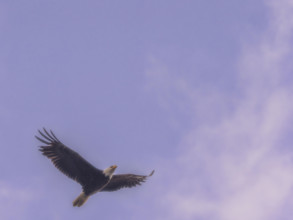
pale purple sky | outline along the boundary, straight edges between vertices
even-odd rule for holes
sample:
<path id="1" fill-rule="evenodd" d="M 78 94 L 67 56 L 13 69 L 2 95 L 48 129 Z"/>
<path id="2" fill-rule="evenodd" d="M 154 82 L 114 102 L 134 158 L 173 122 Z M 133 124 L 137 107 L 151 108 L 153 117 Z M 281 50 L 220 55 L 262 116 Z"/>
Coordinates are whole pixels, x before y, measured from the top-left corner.
<path id="1" fill-rule="evenodd" d="M 37 1 L 0 1 L 0 136 L 1 140 L 0 153 L 0 219 L 10 220 L 53 219 L 98 219 L 163 220 L 291 220 L 293 213 L 293 96 L 293 0 L 210 0 L 104 1 L 71 1 L 67 0 Z M 81 187 L 58 171 L 37 149 L 40 144 L 33 137 L 42 126 L 51 129 L 65 144 L 78 152 L 94 165 L 102 169 L 114 164 L 118 165 L 117 173 L 129 172 L 147 174 L 154 168 L 156 173 L 143 185 L 134 189 L 126 189 L 113 193 L 99 193 L 89 199 L 82 208 L 72 207 L 72 202 L 80 193 Z"/>

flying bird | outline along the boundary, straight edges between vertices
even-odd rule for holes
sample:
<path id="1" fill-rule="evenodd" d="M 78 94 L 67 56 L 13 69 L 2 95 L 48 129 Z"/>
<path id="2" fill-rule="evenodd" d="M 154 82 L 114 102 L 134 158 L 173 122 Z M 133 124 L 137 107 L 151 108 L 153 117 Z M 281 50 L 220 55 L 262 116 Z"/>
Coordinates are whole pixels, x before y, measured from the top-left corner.
<path id="1" fill-rule="evenodd" d="M 148 175 L 123 174 L 119 174 L 115 175 L 113 174 L 118 165 L 113 165 L 103 170 L 97 168 L 92 165 L 86 160 L 82 157 L 76 152 L 66 146 L 60 141 L 58 139 L 50 129 L 50 133 L 44 128 L 42 133 L 39 129 L 38 131 L 42 138 L 35 136 L 38 140 L 42 142 L 46 146 L 40 146 L 40 150 L 44 156 L 48 157 L 57 168 L 63 173 L 70 178 L 81 184 L 82 188 L 82 192 L 73 202 L 73 206 L 81 206 L 87 201 L 89 197 L 98 192 L 107 191 L 109 192 L 118 190 L 126 187 L 130 188 L 139 185 L 147 179 L 147 177 L 152 176 L 154 172 L 154 170 Z"/>

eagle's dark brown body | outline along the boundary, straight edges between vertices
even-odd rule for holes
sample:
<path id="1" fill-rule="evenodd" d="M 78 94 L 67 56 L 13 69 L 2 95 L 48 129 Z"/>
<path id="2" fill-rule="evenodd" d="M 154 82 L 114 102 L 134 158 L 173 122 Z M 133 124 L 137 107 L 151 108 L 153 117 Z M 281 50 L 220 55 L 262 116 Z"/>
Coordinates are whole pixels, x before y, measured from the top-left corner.
<path id="1" fill-rule="evenodd" d="M 105 171 L 96 168 L 83 158 L 79 154 L 67 147 L 60 141 L 57 138 L 52 131 L 48 132 L 48 131 L 44 129 L 44 133 L 40 131 L 39 132 L 42 138 L 35 136 L 38 140 L 45 144 L 45 146 L 41 146 L 40 150 L 45 156 L 49 158 L 58 169 L 66 175 L 81 184 L 83 191 L 81 195 L 75 200 L 77 206 L 81 206 L 87 199 L 91 195 L 99 191 L 115 191 L 125 187 L 133 187 L 140 184 L 145 181 L 148 176 L 143 175 L 125 174 L 112 175 L 117 166 L 112 166 L 104 170 Z M 149 176 L 151 176 L 154 172 L 153 170 Z M 82 200 L 78 204 L 78 199 Z M 109 173 L 107 172 L 112 171 Z"/>

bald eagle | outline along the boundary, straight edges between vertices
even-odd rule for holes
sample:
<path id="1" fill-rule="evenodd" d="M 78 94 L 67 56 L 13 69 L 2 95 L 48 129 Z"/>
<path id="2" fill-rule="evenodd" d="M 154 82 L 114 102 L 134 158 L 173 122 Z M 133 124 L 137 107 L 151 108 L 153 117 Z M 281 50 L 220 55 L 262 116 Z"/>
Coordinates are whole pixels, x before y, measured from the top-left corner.
<path id="1" fill-rule="evenodd" d="M 147 177 L 152 176 L 154 172 L 154 170 L 147 176 L 143 175 L 125 174 L 113 175 L 113 174 L 118 165 L 113 165 L 103 170 L 98 169 L 92 165 L 77 153 L 65 145 L 60 141 L 57 138 L 50 129 L 50 133 L 44 128 L 44 133 L 38 130 L 42 138 L 35 136 L 38 140 L 42 142 L 46 146 L 40 146 L 40 150 L 44 156 L 48 157 L 58 169 L 62 172 L 67 176 L 78 182 L 82 187 L 82 191 L 80 195 L 73 201 L 73 206 L 82 206 L 86 202 L 89 197 L 95 193 L 105 191 L 115 191 L 125 187 L 133 187 L 139 185 L 147 179 Z"/>

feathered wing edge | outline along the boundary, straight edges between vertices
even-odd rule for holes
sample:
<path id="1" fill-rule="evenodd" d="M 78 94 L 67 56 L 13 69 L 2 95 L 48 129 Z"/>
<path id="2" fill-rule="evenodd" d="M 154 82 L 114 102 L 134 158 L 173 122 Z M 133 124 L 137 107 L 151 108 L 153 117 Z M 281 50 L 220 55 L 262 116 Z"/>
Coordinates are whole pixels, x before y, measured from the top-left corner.
<path id="1" fill-rule="evenodd" d="M 59 141 L 57 137 L 56 137 L 52 131 L 53 130 L 50 130 L 50 134 L 44 127 L 43 129 L 46 134 L 47 135 L 43 134 L 40 130 L 38 130 L 39 134 L 45 139 L 40 138 L 37 136 L 34 137 L 43 143 L 48 144 L 46 145 L 51 145 L 55 143 L 59 143 L 62 144 L 60 140 Z M 41 147 L 42 149 L 44 148 L 42 147 Z M 41 148 L 40 151 L 42 151 Z"/>
<path id="2" fill-rule="evenodd" d="M 96 168 L 87 161 L 77 153 L 64 145 L 55 135 L 50 129 L 50 134 L 44 127 L 43 129 L 44 133 L 39 130 L 38 131 L 42 138 L 35 136 L 38 140 L 47 145 L 45 146 L 40 146 L 40 150 L 44 156 L 48 157 L 52 162 L 55 166 L 58 169 L 64 174 L 70 178 L 80 183 L 83 187 L 87 185 L 88 179 L 89 178 L 94 176 L 104 178 L 102 171 Z"/>
<path id="3" fill-rule="evenodd" d="M 155 171 L 156 170 L 152 170 L 152 172 L 146 177 L 149 177 L 153 175 Z"/>
<path id="4" fill-rule="evenodd" d="M 146 181 L 146 179 L 154 174 L 155 170 L 153 170 L 150 174 L 146 176 L 146 175 L 125 174 L 121 174 L 113 175 L 110 181 L 102 190 L 103 191 L 114 191 L 118 190 L 122 188 L 129 188 L 137 186 Z"/>

